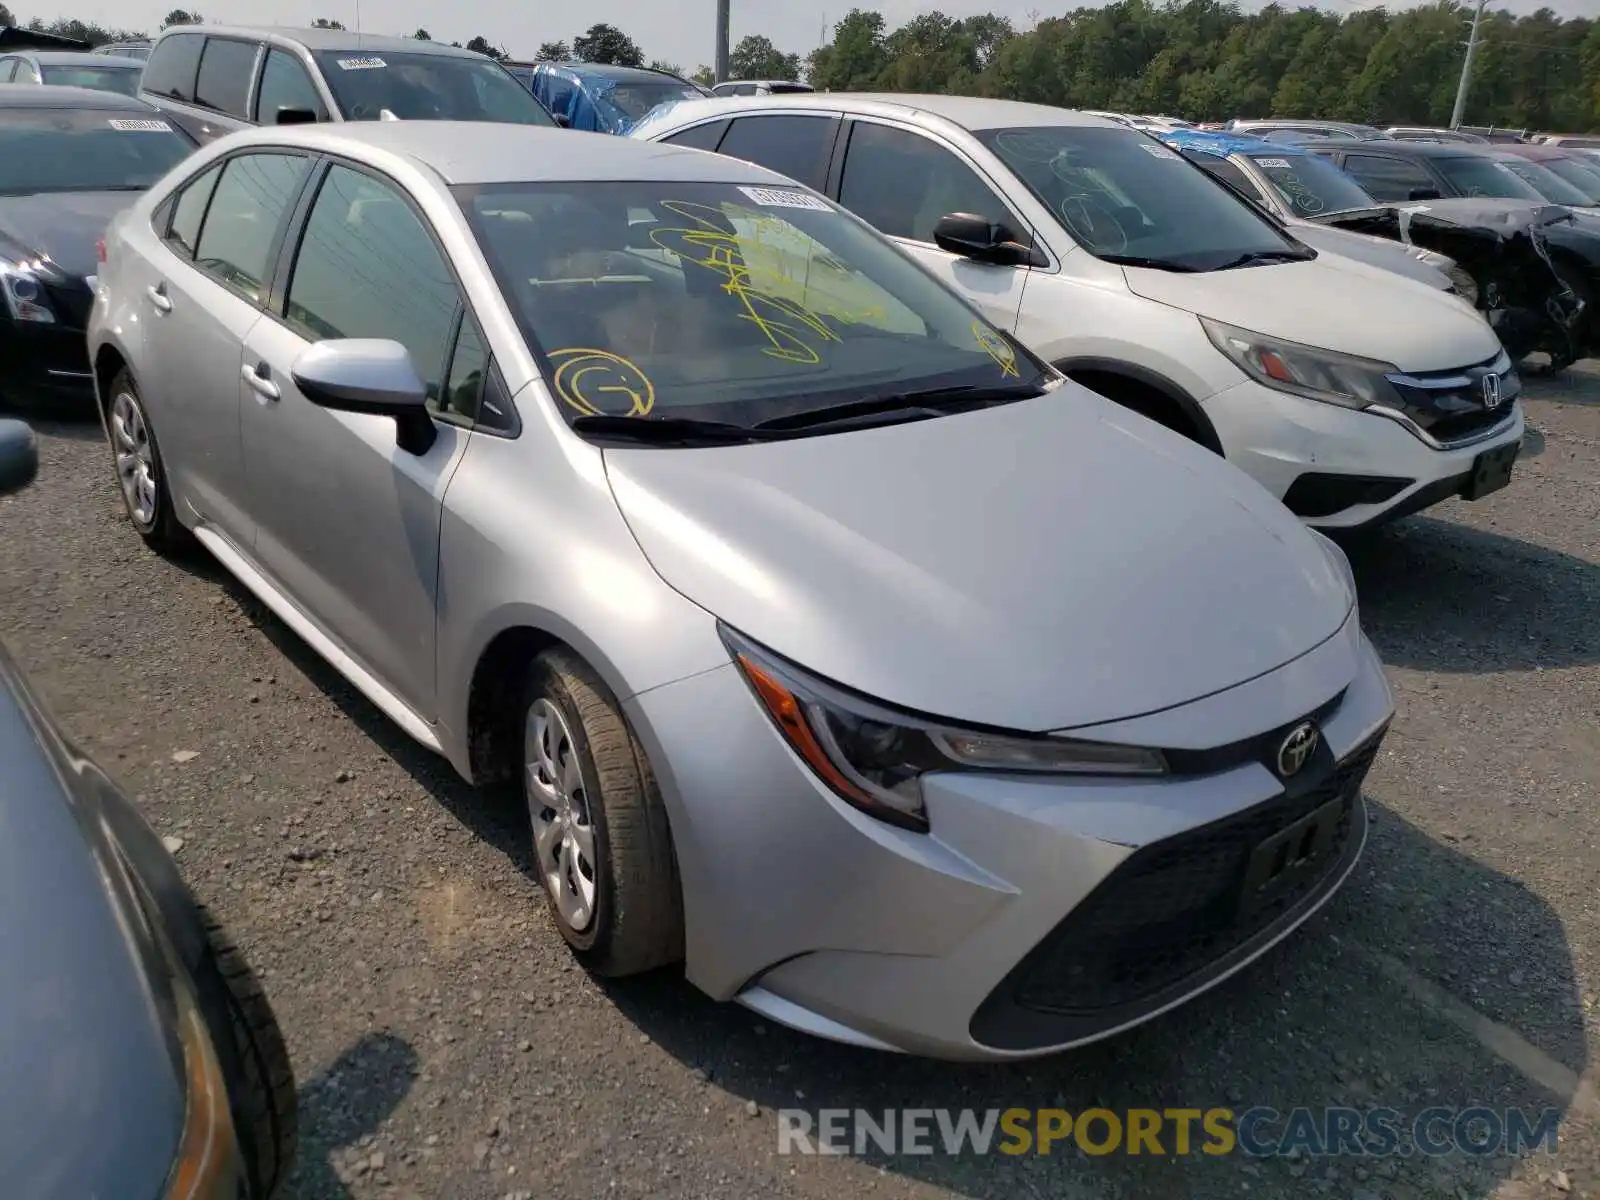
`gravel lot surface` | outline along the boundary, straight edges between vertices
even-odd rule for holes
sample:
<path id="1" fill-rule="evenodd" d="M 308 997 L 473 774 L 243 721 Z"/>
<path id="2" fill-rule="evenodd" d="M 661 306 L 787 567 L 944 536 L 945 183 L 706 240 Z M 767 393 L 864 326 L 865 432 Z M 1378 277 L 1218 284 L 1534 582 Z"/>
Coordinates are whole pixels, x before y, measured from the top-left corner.
<path id="1" fill-rule="evenodd" d="M 528 873 L 526 816 L 462 785 L 441 761 L 413 745 L 206 558 L 175 564 L 148 553 L 123 519 L 97 427 L 45 424 L 40 482 L 0 505 L 0 633 L 79 739 L 135 793 L 200 894 L 226 920 L 263 977 L 286 1031 L 300 1085 L 303 1137 L 290 1197 L 696 1197 L 1355 1197 L 1600 1196 L 1600 806 L 1600 364 L 1588 362 L 1554 380 L 1531 381 L 1530 440 L 1511 487 L 1475 506 L 1454 502 L 1352 546 L 1366 623 L 1396 686 L 1400 716 L 1367 785 L 1375 816 L 1367 855 L 1343 893 L 1283 947 L 1199 1002 L 1107 1045 L 1019 1067 L 970 1067 L 906 1060 L 820 1043 L 708 1001 L 672 975 L 603 985 L 574 968 Z M 1384 1105 L 1410 1115 L 1431 1105 L 1560 1108 L 1562 1144 L 1554 1157 L 1249 1160 L 1113 1155 L 779 1157 L 775 1107 L 1205 1107 Z"/>

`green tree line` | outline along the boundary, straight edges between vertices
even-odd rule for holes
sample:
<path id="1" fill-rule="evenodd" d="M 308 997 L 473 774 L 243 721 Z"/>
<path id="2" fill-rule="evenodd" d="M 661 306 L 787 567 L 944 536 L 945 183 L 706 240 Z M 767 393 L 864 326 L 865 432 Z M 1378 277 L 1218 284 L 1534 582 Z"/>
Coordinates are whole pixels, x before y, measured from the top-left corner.
<path id="1" fill-rule="evenodd" d="M 1444 0 L 1394 13 L 1381 8 L 1339 13 L 1271 4 L 1251 14 L 1220 0 L 1119 0 L 1100 8 L 1079 8 L 1021 31 L 992 13 L 960 20 L 929 12 L 890 32 L 879 13 L 853 9 L 835 27 L 831 41 L 809 55 L 808 82 L 821 89 L 938 92 L 1002 97 L 1067 107 L 1168 114 L 1204 121 L 1250 116 L 1317 117 L 1374 123 L 1444 124 L 1451 116 L 1472 9 L 1466 3 Z M 1548 8 L 1520 18 L 1496 10 L 1485 13 L 1465 122 L 1572 132 L 1600 128 L 1600 20 L 1559 18 Z"/>

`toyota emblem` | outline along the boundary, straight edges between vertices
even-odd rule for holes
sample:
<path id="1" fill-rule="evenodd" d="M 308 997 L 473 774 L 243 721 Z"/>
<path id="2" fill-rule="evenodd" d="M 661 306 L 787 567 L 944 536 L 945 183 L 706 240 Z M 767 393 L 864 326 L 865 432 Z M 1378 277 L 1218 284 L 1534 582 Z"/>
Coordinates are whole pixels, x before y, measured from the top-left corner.
<path id="1" fill-rule="evenodd" d="M 1320 735 L 1316 725 L 1308 721 L 1294 728 L 1285 738 L 1277 751 L 1277 770 L 1281 777 L 1288 778 L 1297 774 L 1309 760 L 1319 744 Z"/>
<path id="2" fill-rule="evenodd" d="M 1492 372 L 1482 376 L 1481 383 L 1483 402 L 1486 410 L 1492 411 L 1498 408 L 1502 402 L 1502 390 L 1501 379 L 1499 375 Z"/>

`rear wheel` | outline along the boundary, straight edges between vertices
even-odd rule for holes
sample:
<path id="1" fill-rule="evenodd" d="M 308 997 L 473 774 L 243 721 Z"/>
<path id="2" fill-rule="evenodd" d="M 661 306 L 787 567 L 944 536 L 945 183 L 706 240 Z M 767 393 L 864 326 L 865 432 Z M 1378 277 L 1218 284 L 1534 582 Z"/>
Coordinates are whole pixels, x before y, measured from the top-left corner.
<path id="1" fill-rule="evenodd" d="M 605 976 L 627 976 L 680 960 L 683 946 L 681 892 L 665 807 L 649 763 L 606 686 L 582 660 L 564 649 L 542 653 L 532 664 L 524 694 L 521 785 L 528 808 L 537 873 L 558 930 L 587 967 Z"/>
<path id="2" fill-rule="evenodd" d="M 221 923 L 201 905 L 201 914 L 209 949 L 208 966 L 220 977 L 232 1043 L 230 1058 L 237 1064 L 236 1077 L 230 1081 L 230 1102 L 242 1154 L 249 1178 L 251 1200 L 265 1200 L 278 1190 L 289 1173 L 297 1141 L 298 1116 L 295 1081 L 284 1039 L 262 986 Z M 221 1030 L 213 1030 L 214 1037 L 224 1036 Z"/>
<path id="3" fill-rule="evenodd" d="M 169 552 L 186 546 L 192 537 L 177 519 L 161 453 L 149 418 L 131 374 L 124 368 L 113 378 L 106 418 L 118 483 L 129 520 L 147 544 L 158 551 Z"/>

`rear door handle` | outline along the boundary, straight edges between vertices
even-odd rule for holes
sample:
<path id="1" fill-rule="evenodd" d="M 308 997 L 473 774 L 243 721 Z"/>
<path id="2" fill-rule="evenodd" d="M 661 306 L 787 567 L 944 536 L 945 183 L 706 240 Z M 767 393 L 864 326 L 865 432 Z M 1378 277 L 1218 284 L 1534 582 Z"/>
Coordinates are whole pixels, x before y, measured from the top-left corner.
<path id="1" fill-rule="evenodd" d="M 147 296 L 154 307 L 162 314 L 171 313 L 173 306 L 172 302 L 166 294 L 165 283 L 147 288 Z"/>
<path id="2" fill-rule="evenodd" d="M 269 366 L 263 361 L 255 367 L 244 365 L 241 370 L 243 379 L 253 390 L 266 399 L 275 401 L 281 398 L 281 392 L 277 384 L 271 380 Z"/>

